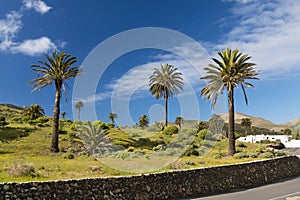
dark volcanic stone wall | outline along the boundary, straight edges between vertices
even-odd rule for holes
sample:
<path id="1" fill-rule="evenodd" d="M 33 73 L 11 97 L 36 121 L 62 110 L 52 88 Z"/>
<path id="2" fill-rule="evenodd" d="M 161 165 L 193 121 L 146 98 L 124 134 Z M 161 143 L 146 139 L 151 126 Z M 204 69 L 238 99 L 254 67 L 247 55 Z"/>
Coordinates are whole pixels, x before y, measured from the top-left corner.
<path id="1" fill-rule="evenodd" d="M 257 186 L 290 177 L 294 177 L 300 175 L 300 159 L 294 156 L 239 164 L 179 171 L 166 172 L 135 176 L 72 180 L 41 182 L 13 183 L 0 183 L 0 199 L 97 199 L 159 199 L 182 198 L 192 196 L 200 196 L 229 191 L 235 189 L 240 189 Z"/>

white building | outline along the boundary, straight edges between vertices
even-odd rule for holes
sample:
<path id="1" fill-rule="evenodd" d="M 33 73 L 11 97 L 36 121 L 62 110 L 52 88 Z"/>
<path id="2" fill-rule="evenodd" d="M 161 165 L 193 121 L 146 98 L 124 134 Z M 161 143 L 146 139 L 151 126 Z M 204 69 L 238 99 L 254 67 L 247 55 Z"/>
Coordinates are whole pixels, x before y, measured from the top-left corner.
<path id="1" fill-rule="evenodd" d="M 262 140 L 268 140 L 274 142 L 275 142 L 279 140 L 286 146 L 284 147 L 291 148 L 300 148 L 300 140 L 292 140 L 292 136 L 290 135 L 249 135 L 245 137 L 242 137 L 238 138 L 238 141 L 244 142 L 248 142 L 253 143 L 259 142 Z"/>

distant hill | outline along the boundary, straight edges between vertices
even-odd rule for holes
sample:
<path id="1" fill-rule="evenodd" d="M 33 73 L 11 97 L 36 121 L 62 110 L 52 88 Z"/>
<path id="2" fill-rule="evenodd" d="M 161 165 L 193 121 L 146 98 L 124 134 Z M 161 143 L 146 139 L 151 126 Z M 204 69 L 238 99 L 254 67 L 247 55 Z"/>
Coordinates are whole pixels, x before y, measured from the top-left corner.
<path id="1" fill-rule="evenodd" d="M 270 121 L 260 117 L 256 117 L 237 112 L 236 114 L 235 112 L 235 119 L 236 129 L 243 129 L 245 128 L 240 127 L 242 117 L 243 118 L 250 118 L 252 122 L 252 126 L 258 127 L 263 129 L 267 129 L 271 131 L 279 132 L 283 129 L 289 128 L 292 130 L 300 130 L 300 118 L 294 120 L 290 122 L 280 124 L 276 124 Z M 199 121 L 195 120 L 185 120 L 182 126 L 184 128 L 188 128 L 195 127 L 197 122 Z M 226 114 L 220 114 L 220 116 L 223 120 L 224 118 L 225 123 L 228 123 L 228 113 L 224 113 Z"/>
<path id="2" fill-rule="evenodd" d="M 295 119 L 290 122 L 284 123 L 280 125 L 287 127 L 288 127 L 295 130 L 300 130 L 300 118 L 296 118 L 298 119 Z"/>
<path id="3" fill-rule="evenodd" d="M 268 120 L 264 119 L 260 117 L 255 117 L 241 113 L 237 113 L 239 112 L 235 113 L 235 123 L 240 125 L 242 117 L 243 118 L 250 118 L 252 122 L 252 126 L 254 126 L 271 130 L 278 131 L 279 131 L 288 127 L 289 126 L 287 126 L 283 124 L 276 124 Z M 227 113 L 219 115 L 226 121 L 224 122 L 228 122 L 228 113 Z"/>
<path id="4" fill-rule="evenodd" d="M 5 116 L 3 117 L 10 118 L 20 116 L 21 116 L 21 114 L 24 108 L 22 107 L 11 104 L 0 104 L 0 116 Z"/>

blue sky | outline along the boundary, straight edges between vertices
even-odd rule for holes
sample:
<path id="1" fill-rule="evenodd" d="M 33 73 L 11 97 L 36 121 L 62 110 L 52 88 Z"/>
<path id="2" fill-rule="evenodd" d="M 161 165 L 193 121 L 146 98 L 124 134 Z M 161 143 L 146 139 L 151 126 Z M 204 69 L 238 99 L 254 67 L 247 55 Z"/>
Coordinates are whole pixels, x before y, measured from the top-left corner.
<path id="1" fill-rule="evenodd" d="M 162 100 L 157 100 L 153 98 L 147 89 L 148 75 L 153 69 L 161 64 L 170 63 L 183 73 L 186 84 L 191 86 L 190 90 L 181 92 L 180 98 L 174 98 L 170 100 L 169 115 L 170 121 L 174 121 L 176 117 L 182 115 L 186 119 L 199 118 L 206 121 L 212 113 L 222 113 L 227 111 L 226 98 L 222 96 L 216 109 L 211 111 L 210 103 L 200 98 L 200 91 L 204 84 L 199 82 L 203 67 L 210 63 L 209 56 L 216 56 L 217 50 L 223 50 L 227 47 L 238 48 L 243 52 L 251 55 L 253 61 L 261 71 L 260 80 L 252 82 L 256 87 L 247 89 L 249 100 L 249 106 L 245 105 L 240 89 L 236 93 L 236 111 L 265 118 L 277 123 L 286 122 L 300 117 L 300 70 L 299 66 L 300 56 L 300 1 L 290 0 L 281 1 L 231 0 L 207 0 L 202 1 L 194 0 L 187 1 L 177 0 L 125 0 L 73 1 L 69 0 L 57 1 L 25 0 L 21 1 L 0 0 L 0 63 L 1 67 L 0 82 L 0 103 L 10 103 L 22 106 L 34 103 L 42 105 L 48 115 L 52 115 L 55 89 L 51 85 L 39 92 L 31 93 L 32 87 L 27 83 L 37 75 L 31 70 L 30 65 L 36 63 L 38 59 L 43 59 L 42 53 L 51 52 L 54 48 L 72 54 L 78 58 L 78 65 L 84 64 L 92 50 L 98 45 L 119 33 L 136 28 L 151 27 L 164 28 L 182 33 L 196 41 L 204 48 L 200 51 L 189 44 L 182 44 L 173 48 L 184 53 L 198 66 L 193 66 L 184 59 L 170 51 L 146 48 L 132 51 L 120 56 L 109 65 L 101 76 L 94 96 L 79 97 L 86 104 L 82 111 L 95 103 L 95 109 L 98 120 L 109 121 L 107 116 L 112 111 L 119 114 L 118 123 L 124 125 L 121 108 L 128 111 L 132 123 L 136 122 L 141 114 L 146 114 L 154 121 L 163 119 Z M 72 99 L 74 80 L 68 82 L 71 87 L 67 94 L 69 102 L 62 101 L 61 110 L 67 112 L 67 117 L 73 119 L 72 102 L 77 101 L 76 97 Z M 107 47 L 107 51 L 98 56 L 98 60 L 103 60 L 110 54 L 137 41 L 131 40 L 121 44 Z M 197 105 L 188 102 L 189 98 L 196 98 Z M 83 119 L 89 119 L 88 110 L 83 113 Z M 200 111 L 200 116 L 192 114 L 198 110 Z M 84 71 L 91 66 L 83 66 Z"/>

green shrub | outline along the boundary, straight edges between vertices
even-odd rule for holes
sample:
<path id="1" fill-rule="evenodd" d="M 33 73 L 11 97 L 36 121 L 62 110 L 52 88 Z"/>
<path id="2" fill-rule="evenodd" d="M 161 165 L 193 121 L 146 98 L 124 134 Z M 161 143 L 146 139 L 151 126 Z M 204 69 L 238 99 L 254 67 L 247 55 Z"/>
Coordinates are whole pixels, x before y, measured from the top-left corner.
<path id="1" fill-rule="evenodd" d="M 213 153 L 213 158 L 216 159 L 220 159 L 224 156 L 219 152 L 214 154 Z"/>
<path id="2" fill-rule="evenodd" d="M 70 153 L 69 153 L 65 156 L 63 157 L 66 159 L 74 159 L 75 158 L 74 154 Z"/>
<path id="3" fill-rule="evenodd" d="M 276 151 L 275 154 L 276 157 L 286 156 L 286 153 L 283 151 Z"/>
<path id="4" fill-rule="evenodd" d="M 260 153 L 259 158 L 273 158 L 274 156 L 275 155 L 271 152 L 266 152 L 261 154 Z"/>
<path id="5" fill-rule="evenodd" d="M 22 122 L 22 118 L 20 117 L 13 117 L 11 120 L 14 122 Z"/>
<path id="6" fill-rule="evenodd" d="M 237 138 L 241 137 L 239 133 L 235 133 L 235 139 L 239 139 Z"/>
<path id="7" fill-rule="evenodd" d="M 163 146 L 162 145 L 158 145 L 154 147 L 153 148 L 152 150 L 154 151 L 157 151 L 161 149 L 162 149 Z"/>
<path id="8" fill-rule="evenodd" d="M 127 151 L 130 152 L 134 152 L 135 151 L 135 147 L 130 146 L 130 147 L 127 148 Z"/>
<path id="9" fill-rule="evenodd" d="M 163 130 L 163 134 L 168 135 L 170 135 L 177 134 L 179 130 L 178 127 L 174 126 L 169 126 L 167 127 Z"/>
<path id="10" fill-rule="evenodd" d="M 106 126 L 110 129 L 114 128 L 115 127 L 114 123 L 110 122 L 106 123 Z"/>
<path id="11" fill-rule="evenodd" d="M 189 165 L 195 165 L 195 162 L 191 160 L 188 160 L 184 162 L 186 163 L 184 164 Z"/>
<path id="12" fill-rule="evenodd" d="M 201 140 L 204 140 L 208 132 L 208 130 L 206 129 L 202 129 L 204 130 L 200 130 L 197 135 Z"/>
<path id="13" fill-rule="evenodd" d="M 77 130 L 76 123 L 72 123 L 70 126 L 70 128 L 72 131 L 76 131 Z"/>
<path id="14" fill-rule="evenodd" d="M 192 145 L 188 145 L 187 147 L 186 145 L 186 149 L 183 155 L 188 156 L 194 155 L 195 156 L 199 156 L 199 151 L 198 151 L 196 146 Z"/>
<path id="15" fill-rule="evenodd" d="M 10 167 L 6 169 L 6 171 L 9 176 L 16 177 L 24 177 L 26 176 L 35 177 L 38 175 L 35 173 L 35 169 L 33 164 L 31 163 L 15 163 L 10 166 Z"/>
<path id="16" fill-rule="evenodd" d="M 68 118 L 69 119 L 65 119 L 64 122 L 67 123 L 72 123 L 72 120 Z"/>
<path id="17" fill-rule="evenodd" d="M 237 141 L 236 146 L 237 147 L 246 148 L 247 147 L 245 143 L 243 142 Z"/>
<path id="18" fill-rule="evenodd" d="M 259 153 L 253 152 L 254 153 L 250 153 L 249 156 L 249 157 L 253 158 L 257 158 L 259 155 Z"/>
<path id="19" fill-rule="evenodd" d="M 27 115 L 23 116 L 22 117 L 22 121 L 25 122 L 29 122 L 27 121 L 31 120 L 31 116 Z"/>
<path id="20" fill-rule="evenodd" d="M 49 118 L 45 117 L 40 117 L 35 120 L 38 124 L 39 123 L 43 124 L 49 122 Z"/>
<path id="21" fill-rule="evenodd" d="M 233 158 L 237 159 L 248 158 L 249 158 L 249 154 L 245 152 L 241 152 L 234 154 Z"/>
<path id="22" fill-rule="evenodd" d="M 0 121 L 5 121 L 7 119 L 3 116 L 0 116 Z"/>

